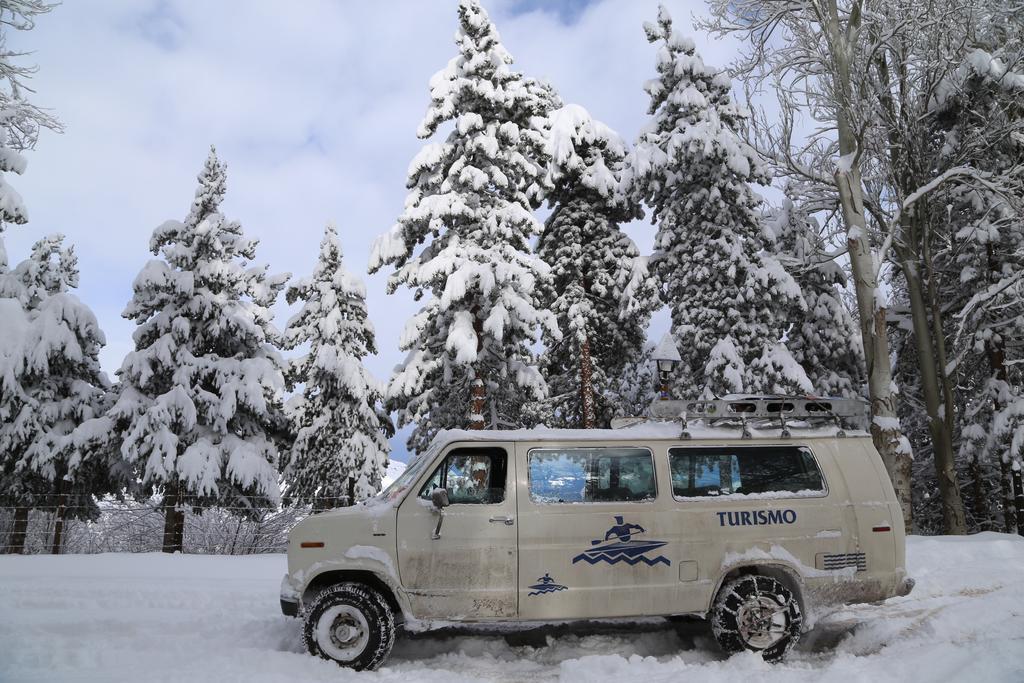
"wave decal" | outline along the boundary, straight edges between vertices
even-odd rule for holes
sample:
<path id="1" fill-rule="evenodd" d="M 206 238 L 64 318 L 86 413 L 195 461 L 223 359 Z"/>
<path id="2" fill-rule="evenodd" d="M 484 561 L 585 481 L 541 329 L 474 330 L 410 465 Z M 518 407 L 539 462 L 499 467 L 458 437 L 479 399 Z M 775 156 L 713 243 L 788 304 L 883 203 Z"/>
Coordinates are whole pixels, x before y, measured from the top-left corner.
<path id="1" fill-rule="evenodd" d="M 662 555 L 648 556 L 648 554 L 666 545 L 665 541 L 634 539 L 635 535 L 647 533 L 641 525 L 625 522 L 623 516 L 615 516 L 616 523 L 606 533 L 605 538 L 592 541 L 593 548 L 584 551 L 572 559 L 573 564 L 583 561 L 593 565 L 603 562 L 613 565 L 622 562 L 632 566 L 642 562 L 650 566 L 658 564 L 671 565 L 670 560 Z"/>
<path id="2" fill-rule="evenodd" d="M 537 584 L 529 586 L 532 591 L 527 596 L 533 596 L 547 594 L 568 589 L 568 587 L 560 584 L 555 583 L 554 579 L 547 573 L 544 576 L 539 578 Z"/>

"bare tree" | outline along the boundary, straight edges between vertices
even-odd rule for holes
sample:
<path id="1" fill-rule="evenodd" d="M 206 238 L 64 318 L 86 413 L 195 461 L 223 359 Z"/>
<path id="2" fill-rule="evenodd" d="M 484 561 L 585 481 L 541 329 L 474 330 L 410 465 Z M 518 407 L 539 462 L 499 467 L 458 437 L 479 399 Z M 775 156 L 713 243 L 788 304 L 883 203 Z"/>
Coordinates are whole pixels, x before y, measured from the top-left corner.
<path id="1" fill-rule="evenodd" d="M 749 135 L 754 146 L 779 172 L 828 187 L 836 196 L 846 229 L 846 243 L 855 289 L 866 362 L 872 416 L 871 433 L 893 483 L 908 529 L 911 523 L 910 479 L 911 449 L 902 433 L 896 410 L 897 391 L 893 382 L 886 328 L 886 298 L 879 286 L 879 249 L 870 240 L 861 167 L 865 153 L 865 134 L 872 120 L 858 87 L 867 80 L 865 70 L 873 50 L 864 33 L 864 0 L 846 3 L 835 0 L 710 0 L 712 16 L 703 26 L 719 34 L 734 33 L 744 38 L 748 48 L 734 65 L 734 71 L 747 80 L 750 95 L 766 84 L 779 90 L 780 123 L 768 126 L 763 113 L 753 116 Z M 804 113 L 813 118 L 819 126 L 800 132 Z"/>
<path id="2" fill-rule="evenodd" d="M 885 325 L 885 299 L 877 286 L 880 273 L 886 265 L 907 306 L 915 362 L 914 388 L 920 392 L 942 505 L 943 525 L 947 533 L 965 533 L 966 521 L 955 465 L 956 416 L 966 407 L 956 398 L 957 366 L 950 354 L 950 298 L 941 293 L 943 279 L 959 283 L 966 273 L 952 268 L 942 273 L 940 263 L 956 264 L 957 241 L 951 193 L 974 195 L 976 204 L 1004 207 L 1020 204 L 1020 164 L 995 151 L 1022 131 L 1017 103 L 1024 79 L 1019 73 L 1021 7 L 990 0 L 814 0 L 803 2 L 763 0 L 713 1 L 715 31 L 742 33 L 751 47 L 736 68 L 747 76 L 752 89 L 768 82 L 778 89 L 781 123 L 770 125 L 763 111 L 751 131 L 757 147 L 784 173 L 833 191 L 844 218 L 867 358 L 873 413 L 873 433 L 908 514 L 909 453 L 894 414 L 895 402 Z M 1005 95 L 997 105 L 987 99 L 985 114 L 956 109 L 966 91 L 974 92 L 979 83 Z M 972 118 L 969 127 L 948 123 L 958 116 Z M 800 131 L 805 116 L 822 126 Z"/>

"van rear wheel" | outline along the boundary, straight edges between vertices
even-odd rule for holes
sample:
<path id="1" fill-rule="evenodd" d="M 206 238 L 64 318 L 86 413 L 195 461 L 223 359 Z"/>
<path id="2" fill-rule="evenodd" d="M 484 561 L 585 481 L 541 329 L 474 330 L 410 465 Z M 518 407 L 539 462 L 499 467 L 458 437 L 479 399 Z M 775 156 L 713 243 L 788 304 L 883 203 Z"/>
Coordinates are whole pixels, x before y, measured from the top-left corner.
<path id="1" fill-rule="evenodd" d="M 802 623 L 802 615 L 797 601 L 790 590 L 780 580 L 762 575 L 746 575 L 730 581 L 720 590 L 712 610 L 712 628 L 716 639 L 725 652 L 734 653 L 745 649 L 760 652 L 767 662 L 781 661 L 789 650 L 799 640 Z"/>
<path id="2" fill-rule="evenodd" d="M 305 614 L 303 630 L 303 641 L 310 654 L 334 661 L 340 665 L 357 670 L 374 670 L 386 660 L 394 644 L 396 631 L 393 612 L 382 596 L 370 587 L 356 583 L 339 583 L 324 589 L 311 601 Z"/>

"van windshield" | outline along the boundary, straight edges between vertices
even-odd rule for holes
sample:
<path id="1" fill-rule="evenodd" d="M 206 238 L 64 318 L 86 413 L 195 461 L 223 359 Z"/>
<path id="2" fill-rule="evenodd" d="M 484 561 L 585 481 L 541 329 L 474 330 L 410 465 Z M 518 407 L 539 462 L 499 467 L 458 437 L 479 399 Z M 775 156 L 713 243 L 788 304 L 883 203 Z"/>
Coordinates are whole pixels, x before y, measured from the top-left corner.
<path id="1" fill-rule="evenodd" d="M 418 477 L 428 463 L 433 460 L 438 448 L 432 447 L 414 457 L 404 471 L 386 488 L 374 497 L 375 500 L 391 502 L 401 495 Z"/>

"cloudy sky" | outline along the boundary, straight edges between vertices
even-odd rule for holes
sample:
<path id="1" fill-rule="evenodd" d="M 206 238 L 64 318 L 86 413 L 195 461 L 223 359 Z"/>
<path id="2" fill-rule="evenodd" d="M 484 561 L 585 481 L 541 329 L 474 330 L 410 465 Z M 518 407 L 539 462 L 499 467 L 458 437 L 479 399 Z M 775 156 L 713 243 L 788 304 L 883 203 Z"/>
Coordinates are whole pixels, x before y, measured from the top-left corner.
<path id="1" fill-rule="evenodd" d="M 390 227 L 402 209 L 408 163 L 424 143 L 414 135 L 428 103 L 428 80 L 455 55 L 456 0 L 328 0 L 276 1 L 105 0 L 101 2 L 69 2 L 39 19 L 35 30 L 9 37 L 11 48 L 33 51 L 35 102 L 53 109 L 67 129 L 62 135 L 43 133 L 24 176 L 9 179 L 27 202 L 31 223 L 7 231 L 6 244 L 12 263 L 26 255 L 32 242 L 44 233 L 63 232 L 77 248 L 82 272 L 79 296 L 95 310 L 109 341 L 101 360 L 112 375 L 131 346 L 132 323 L 120 315 L 131 294 L 131 281 L 149 258 L 149 235 L 163 220 L 185 217 L 210 143 L 228 165 L 228 192 L 223 211 L 261 241 L 257 257 L 275 272 L 308 273 L 313 265 L 325 222 L 337 222 L 349 269 L 366 277 L 370 311 L 381 353 L 366 362 L 384 380 L 401 357 L 397 345 L 400 329 L 416 307 L 407 293 L 385 294 L 386 272 L 365 276 L 372 239 Z M 657 2 L 643 0 L 483 0 L 521 72 L 552 81 L 566 101 L 581 104 L 631 142 L 647 116 L 642 83 L 654 75 L 655 48 L 646 42 L 641 22 L 655 19 Z M 734 57 L 734 44 L 693 31 L 691 18 L 705 9 L 698 0 L 666 0 L 679 29 L 693 36 L 706 62 L 725 66 Z M 627 229 L 645 253 L 650 249 L 654 228 L 642 222 Z M 668 326 L 665 315 L 656 318 L 650 335 L 657 336 Z M 283 326 L 288 311 L 282 305 L 278 325 Z M 404 449 L 396 442 L 396 457 L 405 460 Z"/>

